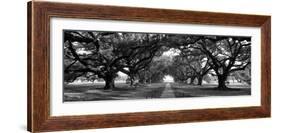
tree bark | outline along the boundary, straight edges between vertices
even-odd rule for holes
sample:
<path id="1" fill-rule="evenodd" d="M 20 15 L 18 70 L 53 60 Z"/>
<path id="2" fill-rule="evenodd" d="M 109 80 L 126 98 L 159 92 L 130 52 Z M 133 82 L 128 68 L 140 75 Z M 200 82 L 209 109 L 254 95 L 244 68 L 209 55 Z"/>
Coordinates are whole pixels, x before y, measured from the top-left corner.
<path id="1" fill-rule="evenodd" d="M 114 89 L 115 87 L 114 81 L 114 77 L 112 76 L 106 76 L 106 78 L 104 78 L 105 82 L 104 90 Z"/>
<path id="2" fill-rule="evenodd" d="M 228 89 L 228 88 L 225 83 L 227 78 L 227 75 L 218 75 L 218 87 L 217 88 L 221 90 L 225 90 Z"/>
<path id="3" fill-rule="evenodd" d="M 197 79 L 198 83 L 197 81 L 197 85 L 202 85 L 203 77 L 204 76 L 198 76 Z"/>
<path id="4" fill-rule="evenodd" d="M 134 82 L 134 80 L 131 76 L 130 81 L 130 86 L 133 86 Z"/>

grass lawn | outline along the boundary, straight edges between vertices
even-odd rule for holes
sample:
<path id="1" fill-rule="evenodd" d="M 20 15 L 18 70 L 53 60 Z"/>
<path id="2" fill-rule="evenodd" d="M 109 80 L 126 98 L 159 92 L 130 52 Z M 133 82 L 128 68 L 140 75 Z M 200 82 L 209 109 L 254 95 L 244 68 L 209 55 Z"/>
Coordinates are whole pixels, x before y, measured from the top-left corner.
<path id="1" fill-rule="evenodd" d="M 132 87 L 127 84 L 123 83 L 116 83 L 115 86 L 116 88 L 112 90 L 103 90 L 104 83 L 91 83 L 87 84 L 69 84 L 64 86 L 64 101 L 86 101 L 107 100 L 112 100 L 133 99 L 142 99 L 159 98 L 165 88 L 165 83 L 155 83 L 143 86 L 136 87 Z"/>
<path id="2" fill-rule="evenodd" d="M 251 95 L 251 91 L 250 86 L 244 85 L 231 85 L 227 86 L 231 89 L 227 90 L 218 90 L 216 89 L 217 85 L 211 85 L 213 84 L 207 85 L 198 86 L 196 85 L 189 85 L 177 83 L 171 83 L 171 87 L 173 90 L 176 97 L 195 97 L 214 96 L 230 96 L 247 95 Z"/>
<path id="3" fill-rule="evenodd" d="M 178 83 L 169 83 L 168 87 L 167 86 L 168 83 L 154 83 L 140 86 L 136 87 L 132 87 L 127 84 L 123 83 L 115 83 L 115 89 L 111 90 L 103 90 L 104 83 L 85 83 L 83 84 L 69 84 L 64 86 L 64 101 L 86 101 L 109 100 L 117 100 L 136 99 L 140 99 L 163 98 L 167 98 L 178 97 L 176 98 L 185 97 L 196 97 L 219 96 L 234 96 L 247 95 L 251 95 L 251 91 L 250 86 L 244 85 L 233 85 L 227 86 L 232 89 L 226 90 L 219 90 L 215 89 L 218 85 L 211 84 L 199 86 L 195 85 L 190 85 Z"/>

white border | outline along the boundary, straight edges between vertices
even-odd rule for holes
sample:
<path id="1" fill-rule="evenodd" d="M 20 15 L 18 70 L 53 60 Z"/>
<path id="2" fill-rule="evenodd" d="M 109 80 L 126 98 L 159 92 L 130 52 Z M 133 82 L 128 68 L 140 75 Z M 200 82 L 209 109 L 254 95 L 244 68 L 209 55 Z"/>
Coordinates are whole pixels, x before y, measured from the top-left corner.
<path id="1" fill-rule="evenodd" d="M 51 27 L 50 31 L 51 33 L 50 40 L 51 38 L 50 51 L 51 51 L 50 58 L 50 83 L 51 81 L 50 90 L 51 116 L 79 115 L 92 114 L 101 114 L 116 113 L 135 112 L 158 111 L 170 110 L 193 109 L 220 108 L 221 107 L 236 107 L 257 106 L 261 106 L 261 85 L 260 69 L 261 59 L 261 43 L 260 28 L 248 27 L 219 26 L 187 24 L 171 24 L 163 23 L 141 22 L 119 21 L 106 20 L 84 19 L 54 18 L 51 18 Z M 251 36 L 252 36 L 252 92 L 251 96 L 240 96 L 218 97 L 190 98 L 164 99 L 136 100 L 97 101 L 81 102 L 62 102 L 63 93 L 62 88 L 62 74 L 63 44 L 62 29 L 111 31 L 145 32 L 170 33 L 197 34 L 220 35 Z"/>

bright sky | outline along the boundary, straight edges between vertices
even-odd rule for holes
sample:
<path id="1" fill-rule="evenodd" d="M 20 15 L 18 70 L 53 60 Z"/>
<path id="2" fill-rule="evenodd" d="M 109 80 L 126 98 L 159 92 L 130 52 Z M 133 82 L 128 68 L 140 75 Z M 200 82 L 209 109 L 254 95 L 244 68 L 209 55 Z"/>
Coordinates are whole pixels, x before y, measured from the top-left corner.
<path id="1" fill-rule="evenodd" d="M 124 73 L 119 71 L 117 74 L 118 74 L 118 75 L 123 77 L 124 76 L 128 76 Z"/>
<path id="2" fill-rule="evenodd" d="M 162 56 L 170 56 L 168 57 L 179 55 L 180 51 L 180 50 L 172 48 L 167 51 L 163 52 Z"/>
<path id="3" fill-rule="evenodd" d="M 174 82 L 174 78 L 172 76 L 168 75 L 166 75 L 163 80 L 165 82 Z"/>

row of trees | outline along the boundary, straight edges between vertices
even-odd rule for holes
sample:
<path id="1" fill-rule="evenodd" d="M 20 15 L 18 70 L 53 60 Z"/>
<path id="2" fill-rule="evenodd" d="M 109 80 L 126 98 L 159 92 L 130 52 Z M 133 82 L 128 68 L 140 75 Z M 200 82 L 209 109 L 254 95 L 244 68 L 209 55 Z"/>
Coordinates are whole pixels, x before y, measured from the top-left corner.
<path id="1" fill-rule="evenodd" d="M 205 75 L 210 74 L 218 78 L 218 89 L 227 89 L 225 82 L 230 74 L 235 74 L 247 80 L 251 77 L 240 73 L 250 66 L 251 37 L 232 37 L 210 36 L 185 35 L 169 34 L 156 34 L 134 33 L 108 32 L 73 31 L 64 31 L 64 77 L 66 82 L 72 82 L 78 77 L 85 77 L 90 80 L 94 80 L 101 77 L 106 83 L 104 89 L 110 89 L 114 88 L 114 79 L 118 76 L 117 73 L 122 72 L 129 76 L 132 84 L 136 78 L 142 83 L 160 82 L 164 76 L 168 74 L 174 77 L 175 81 L 186 82 L 189 78 L 191 83 L 197 78 L 197 85 L 201 85 Z M 174 49 L 178 54 L 172 58 L 162 56 L 163 52 Z"/>
<path id="2" fill-rule="evenodd" d="M 227 78 L 230 74 L 233 76 L 250 84 L 251 77 L 250 76 L 251 50 L 251 37 L 229 37 L 207 36 L 194 36 L 192 37 L 188 37 L 189 42 L 193 43 L 187 43 L 179 48 L 181 52 L 180 55 L 176 56 L 174 61 L 175 65 L 174 66 L 179 68 L 171 74 L 181 81 L 187 81 L 190 77 L 190 83 L 194 83 L 193 82 L 196 77 L 198 85 L 202 84 L 203 77 L 208 74 L 217 77 L 219 86 L 217 87 L 220 89 L 227 89 L 226 82 Z M 246 73 L 245 69 L 249 69 Z"/>
<path id="3" fill-rule="evenodd" d="M 133 81 L 140 70 L 144 69 L 152 60 L 155 56 L 160 56 L 162 51 L 161 47 L 165 41 L 165 34 L 147 34 L 125 33 L 96 32 L 78 31 L 64 31 L 64 78 L 66 82 L 73 82 L 77 78 L 82 76 L 91 79 L 102 78 L 106 83 L 104 89 L 110 89 L 114 88 L 114 79 L 118 76 L 117 73 L 122 72 L 128 75 Z"/>

